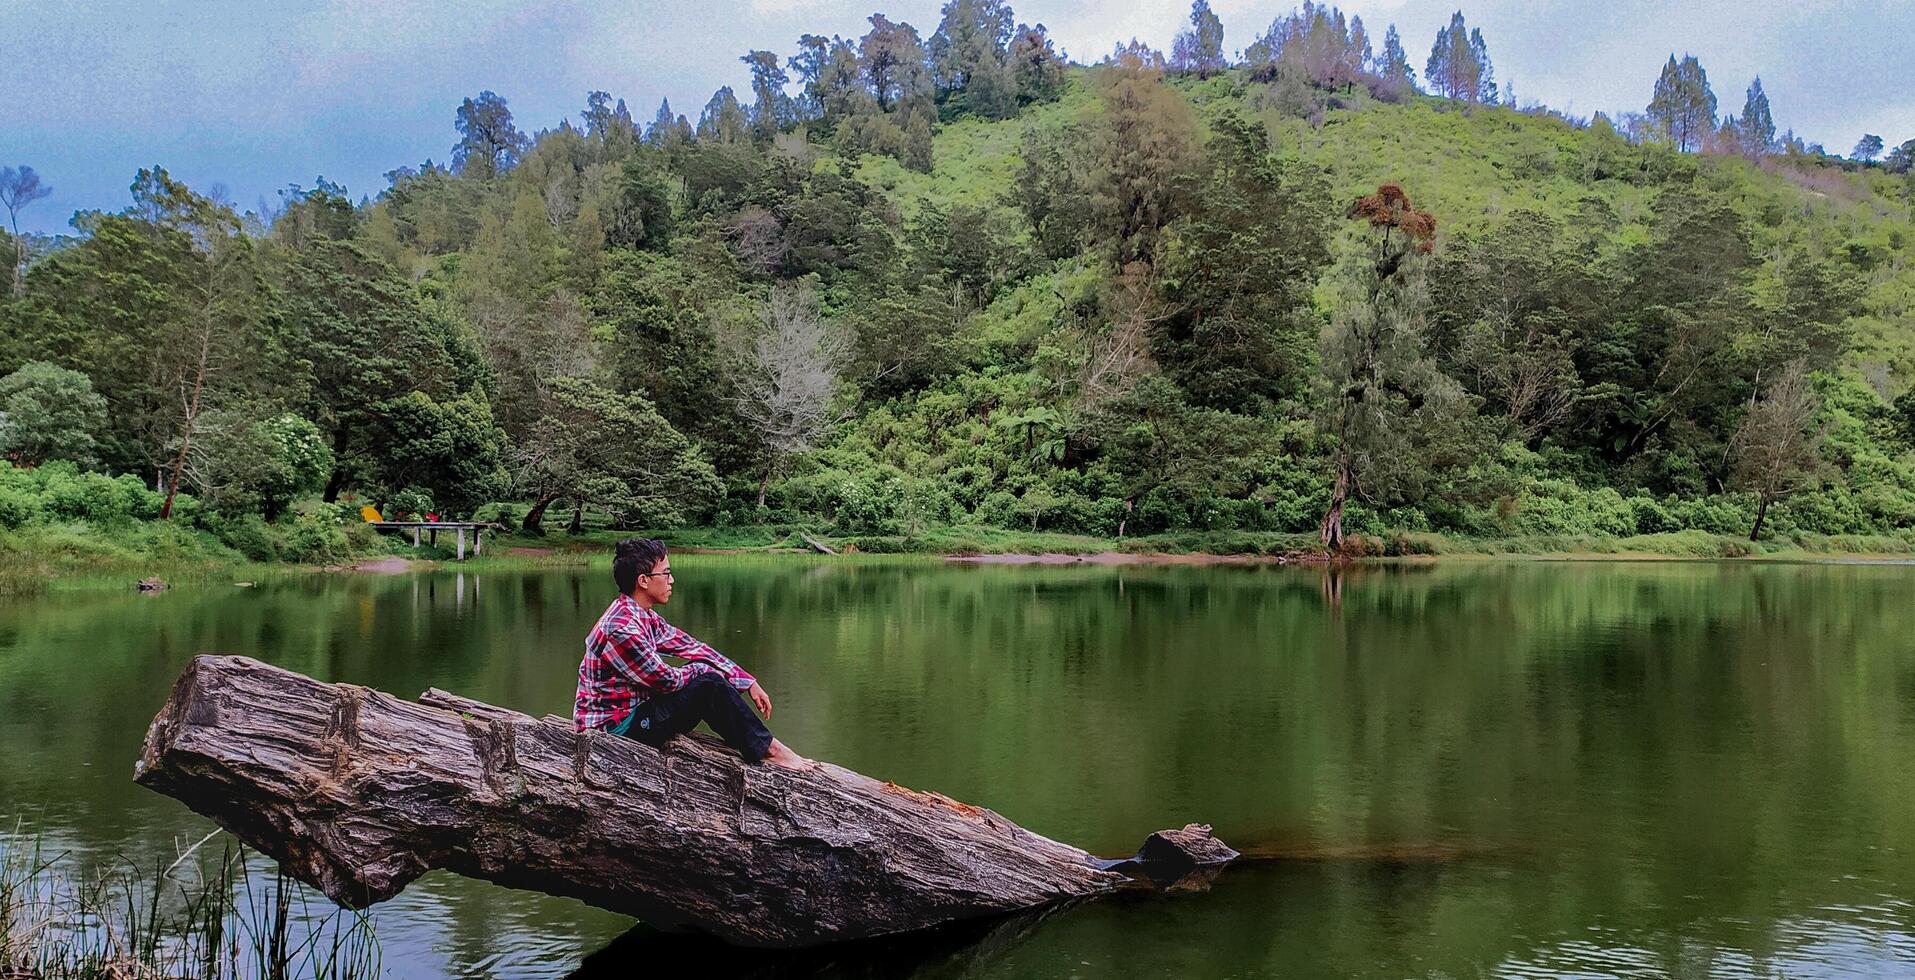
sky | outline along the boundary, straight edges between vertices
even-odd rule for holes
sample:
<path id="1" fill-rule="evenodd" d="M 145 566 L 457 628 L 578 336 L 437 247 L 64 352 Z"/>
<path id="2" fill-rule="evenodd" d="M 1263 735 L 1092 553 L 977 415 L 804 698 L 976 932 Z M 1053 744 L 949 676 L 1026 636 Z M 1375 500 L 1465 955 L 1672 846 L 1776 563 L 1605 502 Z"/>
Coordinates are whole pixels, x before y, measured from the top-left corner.
<path id="1" fill-rule="evenodd" d="M 861 35 L 874 8 L 932 34 L 943 0 L 666 0 L 538 4 L 482 0 L 0 0 L 0 165 L 32 166 L 54 193 L 21 211 L 21 230 L 59 234 L 77 209 L 123 209 L 134 171 L 157 163 L 202 192 L 218 186 L 243 210 L 277 203 L 279 190 L 324 176 L 358 197 L 384 190 L 387 170 L 450 157 L 460 100 L 488 89 L 507 99 L 520 129 L 530 132 L 574 119 L 594 88 L 624 99 L 639 122 L 649 121 L 662 97 L 691 119 L 721 84 L 749 92 L 743 53 L 757 47 L 788 55 L 802 33 Z M 1891 146 L 1915 136 L 1914 3 L 1909 0 L 1353 0 L 1342 9 L 1362 17 L 1378 49 L 1386 26 L 1395 23 L 1419 73 L 1435 33 L 1458 5 L 1485 36 L 1498 79 L 1513 81 L 1516 97 L 1580 116 L 1641 110 L 1669 54 L 1693 53 L 1701 60 L 1725 114 L 1739 110 L 1748 81 L 1760 74 L 1778 127 L 1845 154 L 1865 132 L 1882 135 Z M 1055 42 L 1076 61 L 1094 61 L 1131 37 L 1166 50 L 1188 17 L 1188 0 L 1013 0 L 1019 21 L 1046 24 Z M 1279 0 L 1212 0 L 1233 54 L 1291 6 Z"/>

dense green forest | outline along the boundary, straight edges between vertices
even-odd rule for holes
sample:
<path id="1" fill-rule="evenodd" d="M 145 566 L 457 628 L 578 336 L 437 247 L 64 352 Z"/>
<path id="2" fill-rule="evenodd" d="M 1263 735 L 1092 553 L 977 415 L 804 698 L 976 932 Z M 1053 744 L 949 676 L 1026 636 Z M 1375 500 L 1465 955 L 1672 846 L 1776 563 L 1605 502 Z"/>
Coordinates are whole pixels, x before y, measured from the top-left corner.
<path id="1" fill-rule="evenodd" d="M 1361 20 L 1313 3 L 1276 17 L 1234 63 L 1223 56 L 1223 27 L 1202 0 L 1168 56 L 1133 42 L 1093 66 L 1066 63 L 1047 34 L 995 0 L 951 0 L 930 36 L 876 14 L 861 38 L 802 36 L 796 53 L 747 52 L 750 93 L 720 89 L 694 120 L 663 103 L 647 124 L 607 92 L 590 92 L 580 117 L 528 136 L 491 91 L 456 108 L 450 162 L 398 167 L 375 196 L 320 181 L 287 189 L 273 213 L 247 213 L 154 167 L 138 171 L 127 211 L 80 213 L 57 242 L 0 235 L 14 277 L 0 329 L 0 529 L 164 519 L 258 557 L 322 557 L 341 546 L 339 501 L 371 502 L 390 512 L 497 515 L 535 532 L 593 515 L 625 527 L 808 525 L 840 534 L 903 535 L 967 526 L 1119 536 L 1186 530 L 1310 531 L 1330 546 L 1400 531 L 1468 535 L 1904 535 L 1915 529 L 1915 145 L 1868 136 L 1844 157 L 1780 133 L 1758 79 L 1737 114 L 1721 115 L 1703 65 L 1672 56 L 1636 113 L 1579 119 L 1527 103 L 1495 79 L 1489 42 L 1458 13 L 1418 72 L 1393 26 L 1377 50 Z M 22 167 L 2 182 L 9 208 L 31 204 L 37 175 Z"/>

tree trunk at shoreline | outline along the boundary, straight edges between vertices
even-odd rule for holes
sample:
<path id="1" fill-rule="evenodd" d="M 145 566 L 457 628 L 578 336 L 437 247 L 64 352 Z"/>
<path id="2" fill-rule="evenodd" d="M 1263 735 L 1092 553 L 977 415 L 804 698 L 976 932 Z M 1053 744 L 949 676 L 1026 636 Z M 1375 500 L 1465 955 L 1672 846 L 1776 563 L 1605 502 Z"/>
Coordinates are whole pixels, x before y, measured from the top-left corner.
<path id="1" fill-rule="evenodd" d="M 528 510 L 521 522 L 520 528 L 523 533 L 535 535 L 543 535 L 542 520 L 549 505 L 558 499 L 557 495 L 546 496 L 541 494 L 536 500 L 532 508 Z"/>
<path id="2" fill-rule="evenodd" d="M 335 463 L 322 492 L 322 501 L 329 504 L 335 503 L 343 487 L 347 472 L 347 465 L 345 461 L 346 451 L 349 441 L 345 430 L 342 428 L 335 432 L 331 442 L 334 453 Z"/>
<path id="3" fill-rule="evenodd" d="M 1320 543 L 1333 554 L 1342 550 L 1345 539 L 1342 517 L 1350 486 L 1348 465 L 1340 458 L 1334 483 L 1330 505 L 1320 523 Z"/>
<path id="4" fill-rule="evenodd" d="M 894 933 L 1111 892 L 1143 873 L 1160 880 L 1214 871 L 1236 855 L 1198 825 L 1152 835 L 1136 858 L 1118 865 L 1025 830 L 993 812 L 823 764 L 805 773 L 747 764 L 709 735 L 681 736 L 661 751 L 605 732 L 576 733 L 566 719 L 543 720 L 431 690 L 416 704 L 359 686 L 329 684 L 243 657 L 199 656 L 185 670 L 148 732 L 134 778 L 209 817 L 342 905 L 359 908 L 390 898 L 425 871 L 440 868 L 505 885 L 571 897 L 666 928 L 693 927 L 740 945 L 790 947 Z"/>

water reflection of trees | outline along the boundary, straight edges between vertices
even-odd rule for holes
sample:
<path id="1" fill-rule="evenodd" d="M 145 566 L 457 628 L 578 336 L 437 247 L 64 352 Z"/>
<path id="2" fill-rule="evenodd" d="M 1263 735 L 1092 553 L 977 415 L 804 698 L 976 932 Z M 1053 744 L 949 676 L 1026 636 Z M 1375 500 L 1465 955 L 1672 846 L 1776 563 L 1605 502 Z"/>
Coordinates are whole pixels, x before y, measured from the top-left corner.
<path id="1" fill-rule="evenodd" d="M 1573 929 L 1593 916 L 1624 916 L 1670 936 L 1739 917 L 1760 941 L 1763 922 L 1912 885 L 1892 856 L 1915 846 L 1915 780 L 1903 764 L 1915 742 L 1915 626 L 1904 569 L 1785 565 L 1460 563 L 1339 569 L 1333 605 L 1324 568 L 989 567 L 685 558 L 671 618 L 750 665 L 778 700 L 774 728 L 799 748 L 873 774 L 987 803 L 1034 829 L 1107 853 L 1128 853 L 1149 831 L 1193 819 L 1214 821 L 1227 840 L 1296 854 L 1442 844 L 1489 857 L 1396 875 L 1401 886 L 1335 885 L 1350 903 L 1389 901 L 1454 931 L 1480 916 L 1484 949 L 1515 930 Z M 63 593 L 0 606 L 0 799 L 109 847 L 163 851 L 204 824 L 125 778 L 145 727 L 186 658 L 199 651 L 249 653 L 327 679 L 351 680 L 407 695 L 435 685 L 538 713 L 568 712 L 582 636 L 611 593 L 604 570 L 484 576 L 312 577 L 240 591 L 181 589 L 157 597 Z M 489 922 L 516 908 L 531 916 L 520 938 L 574 906 L 448 885 L 443 901 L 458 947 L 486 948 Z M 1478 872 L 1516 862 L 1522 874 Z"/>

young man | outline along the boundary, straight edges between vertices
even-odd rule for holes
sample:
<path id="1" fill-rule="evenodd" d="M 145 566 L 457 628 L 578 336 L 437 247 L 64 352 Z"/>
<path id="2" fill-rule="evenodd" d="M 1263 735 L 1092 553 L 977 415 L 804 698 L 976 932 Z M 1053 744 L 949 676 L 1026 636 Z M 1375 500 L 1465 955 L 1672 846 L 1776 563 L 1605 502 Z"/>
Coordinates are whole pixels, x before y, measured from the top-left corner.
<path id="1" fill-rule="evenodd" d="M 580 731 L 601 728 L 657 747 L 704 722 L 747 760 L 798 769 L 811 765 L 774 738 L 745 701 L 745 695 L 769 719 L 771 700 L 752 675 L 719 653 L 663 620 L 653 607 L 669 602 L 674 580 L 664 546 L 655 539 L 628 539 L 617 544 L 612 575 L 620 592 L 589 634 L 581 667 L 575 705 L 575 724 Z M 683 666 L 671 666 L 663 660 L 666 655 L 690 661 Z"/>

